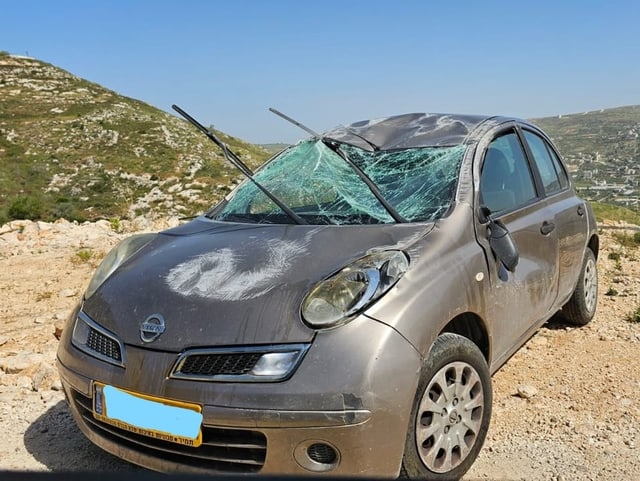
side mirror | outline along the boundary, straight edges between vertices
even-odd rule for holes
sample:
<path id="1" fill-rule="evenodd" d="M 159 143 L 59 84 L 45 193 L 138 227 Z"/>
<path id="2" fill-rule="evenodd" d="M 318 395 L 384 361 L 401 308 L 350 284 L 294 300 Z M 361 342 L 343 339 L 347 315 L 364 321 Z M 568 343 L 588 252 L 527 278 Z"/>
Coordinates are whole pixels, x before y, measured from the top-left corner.
<path id="1" fill-rule="evenodd" d="M 488 240 L 492 251 L 497 260 L 499 260 L 508 271 L 514 272 L 519 260 L 519 254 L 518 249 L 509 231 L 501 220 L 493 219 L 488 208 L 483 206 L 480 212 L 480 221 L 484 224 L 488 224 Z"/>

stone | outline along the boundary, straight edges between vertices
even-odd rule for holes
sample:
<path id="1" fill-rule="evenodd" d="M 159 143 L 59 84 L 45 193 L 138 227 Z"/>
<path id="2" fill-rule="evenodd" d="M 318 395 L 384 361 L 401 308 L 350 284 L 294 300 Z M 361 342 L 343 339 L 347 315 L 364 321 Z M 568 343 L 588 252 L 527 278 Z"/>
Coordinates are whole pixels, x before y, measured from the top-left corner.
<path id="1" fill-rule="evenodd" d="M 71 288 L 67 288 L 59 291 L 58 296 L 61 297 L 66 298 L 75 297 L 77 294 L 77 290 Z"/>
<path id="2" fill-rule="evenodd" d="M 537 395 L 538 391 L 536 387 L 532 385 L 526 384 L 522 384 L 517 387 L 517 396 L 518 396 L 524 399 L 529 399 Z"/>
<path id="3" fill-rule="evenodd" d="M 35 371 L 32 377 L 32 388 L 35 392 L 46 390 L 51 390 L 54 383 L 58 377 L 57 372 L 54 368 L 42 362 Z"/>
<path id="4" fill-rule="evenodd" d="M 32 389 L 32 381 L 30 377 L 28 376 L 18 375 L 20 376 L 15 376 L 14 382 L 16 387 L 23 389 L 33 390 Z"/>
<path id="5" fill-rule="evenodd" d="M 59 341 L 63 333 L 65 325 L 66 325 L 66 320 L 60 319 L 61 320 L 57 320 L 54 324 L 54 329 L 53 333 L 54 337 Z"/>
<path id="6" fill-rule="evenodd" d="M 38 221 L 37 224 L 37 226 L 40 232 L 48 231 L 52 229 L 52 224 L 46 222 Z"/>
<path id="7" fill-rule="evenodd" d="M 7 374 L 17 374 L 22 372 L 37 365 L 44 360 L 41 354 L 26 354 L 22 353 L 17 355 L 7 357 L 0 359 L 0 370 Z"/>

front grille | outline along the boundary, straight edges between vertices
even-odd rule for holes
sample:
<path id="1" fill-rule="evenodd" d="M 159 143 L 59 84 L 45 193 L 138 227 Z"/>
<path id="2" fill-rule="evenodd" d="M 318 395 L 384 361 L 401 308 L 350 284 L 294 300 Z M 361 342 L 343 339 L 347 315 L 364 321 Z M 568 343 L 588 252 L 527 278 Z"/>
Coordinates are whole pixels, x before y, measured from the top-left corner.
<path id="1" fill-rule="evenodd" d="M 163 460 L 218 472 L 239 473 L 258 473 L 263 466 L 266 456 L 267 443 L 264 434 L 256 431 L 215 428 L 206 426 L 202 427 L 203 440 L 201 445 L 196 448 L 186 446 L 130 432 L 95 419 L 92 414 L 92 399 L 72 389 L 71 394 L 73 403 L 80 413 L 85 424 L 88 428 L 102 437 L 126 447 L 134 451 L 159 458 Z"/>
<path id="2" fill-rule="evenodd" d="M 86 343 L 86 347 L 102 355 L 117 361 L 123 361 L 119 344 L 113 339 L 90 327 Z"/>
<path id="3" fill-rule="evenodd" d="M 243 375 L 250 372 L 264 353 L 220 353 L 212 354 L 196 354 L 187 356 L 182 364 L 175 372 L 186 375 L 207 376 L 232 375 Z"/>

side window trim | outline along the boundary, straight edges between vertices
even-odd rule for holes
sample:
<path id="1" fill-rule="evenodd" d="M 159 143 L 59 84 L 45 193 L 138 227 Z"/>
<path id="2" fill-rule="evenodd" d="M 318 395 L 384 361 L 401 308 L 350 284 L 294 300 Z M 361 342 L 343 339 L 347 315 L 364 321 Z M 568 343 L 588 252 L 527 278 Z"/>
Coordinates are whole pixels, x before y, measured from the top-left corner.
<path id="1" fill-rule="evenodd" d="M 548 196 L 546 195 L 542 178 L 530 147 L 526 139 L 524 134 L 523 129 L 520 125 L 517 125 L 516 128 L 521 144 L 522 143 L 529 166 L 530 169 L 534 178 L 537 193 L 539 198 L 544 198 Z"/>
<path id="2" fill-rule="evenodd" d="M 570 178 L 569 174 L 564 165 L 559 155 L 554 148 L 551 143 L 544 137 L 542 137 L 547 150 L 552 160 L 553 165 L 561 185 L 560 193 L 570 188 Z M 562 179 L 564 179 L 565 186 L 563 184 Z"/>

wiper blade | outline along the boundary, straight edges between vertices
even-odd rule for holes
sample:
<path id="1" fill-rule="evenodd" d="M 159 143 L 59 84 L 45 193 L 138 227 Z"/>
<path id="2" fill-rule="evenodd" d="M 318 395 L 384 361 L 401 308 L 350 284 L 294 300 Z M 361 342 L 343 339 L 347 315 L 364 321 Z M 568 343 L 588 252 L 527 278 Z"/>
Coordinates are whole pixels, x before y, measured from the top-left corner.
<path id="1" fill-rule="evenodd" d="M 403 223 L 408 221 L 399 214 L 395 208 L 386 200 L 375 183 L 367 176 L 365 172 L 346 155 L 340 148 L 340 143 L 334 140 L 325 138 L 319 139 L 328 147 L 347 162 L 354 171 L 367 186 L 375 197 L 397 223 Z"/>
<path id="2" fill-rule="evenodd" d="M 274 108 L 269 108 L 269 111 L 277 115 L 305 131 L 314 137 L 321 139 L 322 135 L 314 131 L 308 127 L 292 118 L 288 116 Z"/>
<path id="3" fill-rule="evenodd" d="M 309 224 L 297 214 L 274 194 L 261 184 L 254 179 L 252 170 L 212 132 L 201 124 L 182 109 L 174 104 L 172 108 L 203 133 L 222 150 L 226 159 L 237 168 L 261 191 L 297 224 L 302 225 Z"/>
<path id="4" fill-rule="evenodd" d="M 270 111 L 309 133 L 314 137 L 319 139 L 325 145 L 345 161 L 367 186 L 374 196 L 396 222 L 401 223 L 408 222 L 397 211 L 384 197 L 375 183 L 367 176 L 365 172 L 352 161 L 340 148 L 340 144 L 337 140 L 325 137 L 286 115 L 273 108 L 269 108 Z M 375 149 L 373 150 L 379 150 L 379 148 L 359 135 L 349 130 L 349 132 L 365 141 Z"/>

